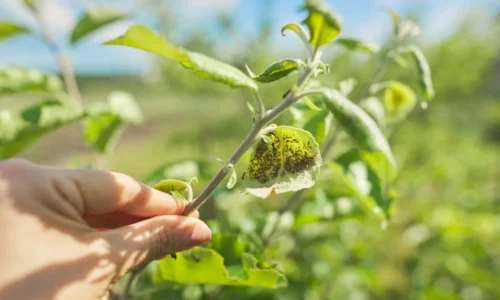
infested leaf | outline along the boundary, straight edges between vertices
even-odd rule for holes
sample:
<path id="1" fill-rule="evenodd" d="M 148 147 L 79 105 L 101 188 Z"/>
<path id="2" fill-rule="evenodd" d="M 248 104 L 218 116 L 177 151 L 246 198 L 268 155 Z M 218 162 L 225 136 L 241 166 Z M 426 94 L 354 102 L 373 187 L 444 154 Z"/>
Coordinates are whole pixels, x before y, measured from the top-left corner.
<path id="1" fill-rule="evenodd" d="M 6 21 L 0 21 L 0 40 L 1 40 L 14 37 L 18 35 L 26 34 L 30 32 L 30 30 L 25 27 Z"/>
<path id="2" fill-rule="evenodd" d="M 400 82 L 394 81 L 390 81 L 384 92 L 384 102 L 387 114 L 388 120 L 392 122 L 399 121 L 403 119 L 412 111 L 415 106 L 417 99 L 415 94 L 411 88 L 404 84 Z"/>
<path id="3" fill-rule="evenodd" d="M 83 38 L 92 33 L 112 23 L 123 19 L 127 17 L 127 13 L 124 12 L 116 8 L 109 6 L 91 6 L 86 9 L 84 14 L 77 22 L 71 33 L 71 43 L 74 44 Z"/>
<path id="4" fill-rule="evenodd" d="M 171 45 L 168 41 L 145 26 L 141 25 L 134 25 L 122 36 L 104 43 L 104 45 L 117 45 L 126 46 L 143 50 L 159 55 L 178 62 L 185 68 L 191 70 L 200 77 L 223 83 L 232 87 L 243 87 L 256 91 L 258 88 L 255 82 L 238 69 L 230 65 L 206 56 L 202 54 L 185 50 Z"/>
<path id="5" fill-rule="evenodd" d="M 272 64 L 262 73 L 258 75 L 256 75 L 246 66 L 248 72 L 251 78 L 259 82 L 264 83 L 268 83 L 276 81 L 284 77 L 297 70 L 305 64 L 301 61 L 296 59 L 285 59 Z"/>
<path id="6" fill-rule="evenodd" d="M 358 40 L 354 38 L 350 38 L 344 37 L 346 38 L 339 38 L 335 40 L 335 43 L 337 43 L 352 51 L 360 51 L 365 52 L 370 54 L 374 54 L 378 52 L 380 49 L 379 45 L 369 43 L 365 43 Z"/>
<path id="7" fill-rule="evenodd" d="M 315 182 L 319 174 L 319 170 L 321 165 L 321 156 L 319 151 L 319 147 L 313 136 L 307 131 L 292 127 L 286 126 L 279 126 L 275 130 L 271 131 L 266 134 L 272 141 L 272 143 L 267 143 L 261 140 L 256 145 L 248 167 L 244 181 L 245 186 L 248 192 L 256 196 L 264 198 L 270 195 L 299 190 L 311 187 Z"/>
<path id="8" fill-rule="evenodd" d="M 64 91 L 64 87 L 62 82 L 58 76 L 54 74 L 44 73 L 37 70 L 21 67 L 10 67 L 0 70 L 0 96 L 22 93 L 39 92 L 55 95 Z"/>
<path id="9" fill-rule="evenodd" d="M 337 121 L 362 150 L 372 152 L 381 151 L 391 163 L 396 170 L 396 163 L 388 142 L 383 133 L 372 118 L 358 106 L 343 96 L 338 91 L 331 89 L 325 89 L 324 92 L 326 105 L 334 115 Z"/>
<path id="10" fill-rule="evenodd" d="M 305 8 L 309 13 L 304 22 L 308 27 L 310 32 L 310 36 L 309 43 L 317 48 L 330 42 L 341 32 L 341 19 L 328 5 L 324 0 L 308 0 L 306 4 Z"/>
<path id="11" fill-rule="evenodd" d="M 425 56 L 419 48 L 413 45 L 409 45 L 408 49 L 415 61 L 417 68 L 419 76 L 419 83 L 421 87 L 424 92 L 424 95 L 427 100 L 431 100 L 434 96 L 434 90 L 432 81 L 431 70 Z"/>

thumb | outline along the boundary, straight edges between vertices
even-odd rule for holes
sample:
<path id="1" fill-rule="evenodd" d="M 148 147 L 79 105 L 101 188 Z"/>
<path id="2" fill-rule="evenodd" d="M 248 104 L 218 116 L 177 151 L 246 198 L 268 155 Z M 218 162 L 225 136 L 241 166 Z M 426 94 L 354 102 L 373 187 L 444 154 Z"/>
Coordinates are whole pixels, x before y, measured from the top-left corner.
<path id="1" fill-rule="evenodd" d="M 211 239 L 211 231 L 205 223 L 197 218 L 173 215 L 165 215 L 152 218 L 133 224 L 100 233 L 109 246 L 110 261 L 116 266 L 117 275 L 121 276 L 133 269 L 142 265 L 176 252 L 182 251 L 207 242 Z"/>

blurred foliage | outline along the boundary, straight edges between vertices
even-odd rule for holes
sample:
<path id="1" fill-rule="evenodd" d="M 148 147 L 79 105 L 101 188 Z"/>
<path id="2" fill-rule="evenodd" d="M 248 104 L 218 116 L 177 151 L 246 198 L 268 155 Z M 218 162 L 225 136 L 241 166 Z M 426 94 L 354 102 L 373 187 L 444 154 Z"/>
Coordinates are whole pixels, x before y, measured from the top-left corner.
<path id="1" fill-rule="evenodd" d="M 263 252 L 255 251 L 278 266 L 288 278 L 288 287 L 275 290 L 241 287 L 220 287 L 208 285 L 168 285 L 150 294 L 140 294 L 140 299 L 215 299 L 448 299 L 481 300 L 500 298 L 500 90 L 500 46 L 498 42 L 500 19 L 488 23 L 488 30 L 478 29 L 477 20 L 469 17 L 456 32 L 438 43 L 424 47 L 433 75 L 436 98 L 425 112 L 419 106 L 409 117 L 408 122 L 390 133 L 390 141 L 401 171 L 396 181 L 397 199 L 391 212 L 392 218 L 385 231 L 377 218 L 363 214 L 358 202 L 344 196 L 312 188 L 306 194 L 306 202 L 292 213 L 284 215 L 275 236 Z M 132 79 L 79 79 L 85 99 L 102 100 L 112 90 L 127 90 L 134 95 L 145 116 L 145 125 L 125 132 L 113 155 L 108 155 L 109 168 L 138 177 L 151 184 L 180 170 L 171 167 L 189 158 L 195 161 L 200 182 L 195 188 L 196 194 L 216 172 L 217 164 L 206 159 L 208 155 L 228 156 L 251 126 L 251 121 L 244 102 L 249 96 L 246 92 L 208 83 L 182 71 L 179 65 L 162 60 L 157 74 L 143 81 Z M 202 218 L 207 219 L 215 235 L 221 227 L 225 232 L 244 233 L 250 236 L 268 231 L 276 216 L 274 212 L 286 199 L 283 195 L 261 200 L 243 194 L 237 189 L 229 192 L 222 184 L 201 210 Z M 22 155 L 38 162 L 64 166 L 79 166 L 90 160 L 70 137 L 75 130 L 70 128 L 53 135 Z M 376 66 L 369 56 L 339 50 L 329 63 L 335 71 L 321 79 L 336 86 L 343 78 L 356 77 L 358 82 L 352 93 L 358 98 L 369 84 L 368 80 Z M 273 61 L 262 51 L 252 51 L 269 39 L 264 16 L 262 35 L 248 43 L 250 51 L 233 59 L 232 63 L 240 67 L 247 63 L 257 70 L 263 69 Z M 201 30 L 191 36 L 182 47 L 207 54 L 215 54 L 215 47 Z M 386 76 L 410 83 L 413 90 L 418 90 L 417 75 L 392 63 Z M 286 80 L 263 92 L 265 100 L 276 104 L 290 84 Z M 69 155 L 55 157 L 47 155 L 55 145 Z M 347 149 L 347 145 L 338 144 L 332 154 L 336 157 Z M 220 22 L 230 30 L 231 17 L 225 16 Z M 7 106 L 18 101 L 16 97 L 6 98 L 2 105 Z M 149 287 L 145 274 L 138 283 L 138 287 Z M 291 115 L 287 114 L 277 122 L 291 122 Z M 168 14 L 168 8 L 161 6 L 157 13 Z M 156 177 L 146 177 L 156 168 Z"/>

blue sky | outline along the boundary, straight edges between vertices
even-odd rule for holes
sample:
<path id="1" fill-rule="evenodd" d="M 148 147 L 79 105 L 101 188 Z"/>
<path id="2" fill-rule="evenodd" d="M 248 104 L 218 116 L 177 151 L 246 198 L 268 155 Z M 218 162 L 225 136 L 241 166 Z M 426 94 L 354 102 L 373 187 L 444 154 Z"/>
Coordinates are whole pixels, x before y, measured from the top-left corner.
<path id="1" fill-rule="evenodd" d="M 48 22 L 58 41 L 70 54 L 76 73 L 83 75 L 128 75 L 148 72 L 154 62 L 151 55 L 132 49 L 121 47 L 99 46 L 100 42 L 108 40 L 124 33 L 129 26 L 135 23 L 147 24 L 154 27 L 155 21 L 140 8 L 144 1 L 138 0 L 46 0 L 41 13 Z M 419 16 L 423 35 L 427 41 L 435 42 L 445 37 L 453 31 L 464 15 L 474 10 L 489 15 L 500 11 L 500 2 L 496 0 L 327 0 L 329 4 L 342 16 L 345 30 L 343 34 L 352 36 L 371 42 L 380 42 L 391 29 L 391 21 L 383 7 L 391 7 L 402 14 L 411 13 Z M 238 42 L 224 36 L 217 36 L 216 14 L 227 13 L 235 19 L 236 31 L 245 35 L 257 35 L 259 16 L 263 9 L 270 10 L 275 17 L 273 21 L 273 31 L 277 38 L 273 51 L 282 51 L 286 53 L 288 49 L 297 49 L 299 42 L 291 36 L 282 38 L 279 32 L 281 26 L 290 22 L 300 22 L 305 14 L 299 10 L 304 0 L 168 0 L 178 17 L 176 31 L 169 39 L 179 42 L 186 33 L 205 27 L 212 37 L 217 40 L 221 56 L 244 50 L 238 48 Z M 17 65 L 38 68 L 49 71 L 57 71 L 55 59 L 41 41 L 32 37 L 25 36 L 0 42 L 0 66 Z M 83 40 L 75 47 L 70 47 L 66 37 L 85 7 L 89 5 L 110 4 L 130 12 L 134 18 L 107 27 Z M 0 5 L 0 20 L 10 20 L 37 30 L 36 23 L 31 15 L 21 4 L 22 0 L 1 0 Z"/>

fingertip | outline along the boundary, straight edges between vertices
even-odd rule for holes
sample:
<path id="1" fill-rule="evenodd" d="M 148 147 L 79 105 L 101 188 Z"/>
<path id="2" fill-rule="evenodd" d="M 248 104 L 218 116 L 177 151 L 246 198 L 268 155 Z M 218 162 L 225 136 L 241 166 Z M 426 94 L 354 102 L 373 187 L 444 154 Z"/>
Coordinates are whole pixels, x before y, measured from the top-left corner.
<path id="1" fill-rule="evenodd" d="M 190 228 L 188 232 L 189 238 L 189 247 L 200 245 L 204 244 L 211 240 L 212 234 L 210 228 L 203 222 L 199 221 L 198 224 Z"/>

